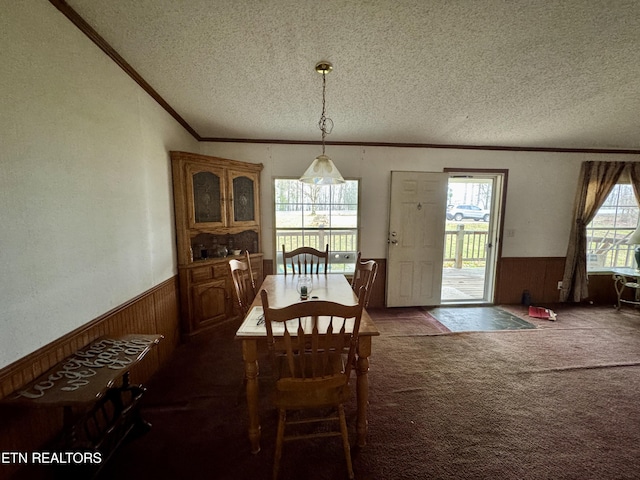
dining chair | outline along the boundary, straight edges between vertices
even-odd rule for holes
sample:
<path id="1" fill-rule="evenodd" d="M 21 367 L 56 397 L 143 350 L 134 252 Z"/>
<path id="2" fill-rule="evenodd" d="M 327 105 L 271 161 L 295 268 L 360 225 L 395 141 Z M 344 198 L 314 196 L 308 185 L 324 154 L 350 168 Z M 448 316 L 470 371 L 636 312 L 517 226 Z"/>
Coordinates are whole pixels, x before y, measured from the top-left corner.
<path id="1" fill-rule="evenodd" d="M 354 274 L 352 280 L 351 285 L 354 291 L 358 293 L 363 285 L 366 289 L 366 295 L 364 307 L 368 307 L 373 284 L 377 274 L 378 264 L 374 260 L 364 261 L 361 260 L 361 252 L 358 251 Z"/>
<path id="2" fill-rule="evenodd" d="M 243 319 L 247 316 L 251 305 L 257 293 L 256 284 L 251 267 L 250 254 L 246 251 L 244 261 L 233 259 L 229 260 L 229 265 L 236 295 L 236 299 Z M 245 376 L 237 394 L 236 403 L 238 405 L 245 390 L 247 380 Z"/>
<path id="3" fill-rule="evenodd" d="M 363 291 L 358 305 L 345 305 L 323 300 L 313 300 L 301 302 L 278 309 L 269 307 L 268 293 L 262 289 L 261 296 L 267 333 L 267 344 L 276 377 L 273 399 L 279 414 L 273 471 L 273 480 L 278 477 L 284 441 L 337 436 L 341 436 L 349 479 L 354 478 L 344 405 L 351 396 L 349 384 L 351 370 L 355 362 L 356 349 L 365 295 Z M 337 422 L 340 430 L 323 428 L 301 432 L 299 427 L 315 425 L 327 422 Z M 287 413 L 290 409 L 308 412 L 306 416 L 287 422 Z M 326 408 L 335 408 L 337 415 L 326 416 Z M 293 433 L 285 435 L 285 427 L 293 427 Z M 348 353 L 345 359 L 342 353 L 347 347 Z"/>
<path id="4" fill-rule="evenodd" d="M 283 243 L 282 248 L 284 271 L 285 276 L 287 274 L 288 266 L 290 266 L 293 273 L 304 274 L 309 274 L 328 273 L 329 246 L 327 243 L 324 252 L 311 247 L 300 247 L 288 252 L 285 251 L 285 246 Z"/>
<path id="5" fill-rule="evenodd" d="M 248 313 L 249 308 L 257 293 L 256 284 L 251 267 L 251 263 L 249 253 L 245 251 L 245 260 L 241 261 L 236 259 L 229 260 L 229 265 L 236 294 L 237 302 L 244 319 Z"/>

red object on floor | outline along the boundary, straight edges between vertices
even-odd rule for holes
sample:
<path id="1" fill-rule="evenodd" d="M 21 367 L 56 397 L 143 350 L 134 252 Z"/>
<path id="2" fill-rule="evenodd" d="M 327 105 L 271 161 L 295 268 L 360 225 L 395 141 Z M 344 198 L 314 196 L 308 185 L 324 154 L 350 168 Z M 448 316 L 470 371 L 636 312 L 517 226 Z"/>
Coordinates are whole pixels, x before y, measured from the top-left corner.
<path id="1" fill-rule="evenodd" d="M 528 315 L 531 317 L 552 320 L 550 321 L 555 321 L 557 317 L 556 313 L 549 309 L 542 307 L 529 306 Z"/>

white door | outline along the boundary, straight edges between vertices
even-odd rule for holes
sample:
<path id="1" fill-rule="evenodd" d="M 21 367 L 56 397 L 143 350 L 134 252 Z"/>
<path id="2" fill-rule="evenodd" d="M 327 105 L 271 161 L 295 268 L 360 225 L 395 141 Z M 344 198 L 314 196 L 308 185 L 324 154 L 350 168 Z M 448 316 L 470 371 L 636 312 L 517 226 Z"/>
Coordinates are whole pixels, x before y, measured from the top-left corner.
<path id="1" fill-rule="evenodd" d="M 389 242 L 387 258 L 387 294 L 386 303 L 388 307 L 405 306 L 440 305 L 447 189 L 449 175 L 445 173 L 391 171 L 390 217 L 389 222 Z"/>

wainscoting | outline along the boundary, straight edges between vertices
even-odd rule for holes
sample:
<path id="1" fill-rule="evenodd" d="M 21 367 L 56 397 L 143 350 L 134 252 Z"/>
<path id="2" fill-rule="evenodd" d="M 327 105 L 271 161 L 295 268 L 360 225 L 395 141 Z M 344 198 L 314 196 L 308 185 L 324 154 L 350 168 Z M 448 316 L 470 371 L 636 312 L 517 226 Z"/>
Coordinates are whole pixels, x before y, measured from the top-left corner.
<path id="1" fill-rule="evenodd" d="M 559 303 L 560 292 L 557 287 L 559 281 L 563 279 L 566 257 L 523 257 L 519 258 L 502 258 L 498 266 L 496 288 L 495 305 L 521 304 L 523 290 L 529 290 L 534 305 L 541 305 Z M 589 296 L 585 301 L 597 305 L 615 305 L 617 298 L 611 273 L 596 273 L 589 275 Z M 624 293 L 630 295 L 633 293 L 629 291 Z"/>
<path id="2" fill-rule="evenodd" d="M 131 372 L 131 383 L 144 383 L 172 354 L 179 341 L 179 323 L 178 286 L 177 277 L 173 277 L 115 309 L 91 321 L 79 328 L 0 370 L 0 398 L 5 398 L 57 364 L 62 360 L 100 336 L 133 333 L 159 333 L 165 337 Z M 0 451 L 28 452 L 41 449 L 57 435 L 62 425 L 62 408 L 57 411 L 28 409 L 24 410 L 3 406 L 0 410 L 0 422 L 2 429 L 0 436 Z M 12 465 L 0 465 L 0 479 L 8 478 L 18 466 Z"/>
<path id="3" fill-rule="evenodd" d="M 597 305 L 617 305 L 617 294 L 615 290 L 613 277 L 611 273 L 595 273 L 589 275 L 589 283 L 588 288 L 589 292 L 589 296 L 588 300 Z M 630 289 L 626 289 L 622 298 L 629 300 L 633 299 L 633 291 Z"/>
<path id="4" fill-rule="evenodd" d="M 523 290 L 528 290 L 535 305 L 555 303 L 559 302 L 559 291 L 556 287 L 563 277 L 565 262 L 565 257 L 507 257 L 501 259 L 498 265 L 494 304 L 517 304 L 521 303 Z"/>

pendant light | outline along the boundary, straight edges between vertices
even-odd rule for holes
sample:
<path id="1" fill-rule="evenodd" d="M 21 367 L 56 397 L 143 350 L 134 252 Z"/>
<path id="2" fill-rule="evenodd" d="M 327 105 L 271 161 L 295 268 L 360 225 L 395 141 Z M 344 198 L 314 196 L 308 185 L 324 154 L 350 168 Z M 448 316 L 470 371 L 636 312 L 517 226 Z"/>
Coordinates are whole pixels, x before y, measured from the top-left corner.
<path id="1" fill-rule="evenodd" d="M 326 75 L 332 71 L 333 67 L 331 63 L 324 61 L 316 63 L 315 71 L 322 74 L 323 81 L 322 94 L 322 113 L 318 125 L 322 133 L 322 154 L 317 157 L 304 173 L 300 179 L 303 183 L 319 185 L 338 184 L 345 183 L 345 180 L 335 166 L 333 162 L 325 153 L 325 136 L 331 133 L 333 126 L 333 121 L 325 116 L 326 100 Z"/>

